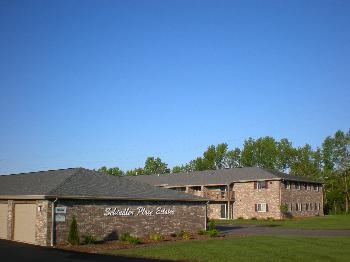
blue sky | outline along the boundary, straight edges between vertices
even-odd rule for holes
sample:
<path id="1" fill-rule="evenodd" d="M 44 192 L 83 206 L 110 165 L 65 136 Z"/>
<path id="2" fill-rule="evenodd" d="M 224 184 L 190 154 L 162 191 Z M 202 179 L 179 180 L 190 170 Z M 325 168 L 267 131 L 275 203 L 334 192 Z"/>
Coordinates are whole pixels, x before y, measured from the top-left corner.
<path id="1" fill-rule="evenodd" d="M 0 174 L 73 167 L 99 168 L 104 165 L 110 167 L 117 166 L 124 170 L 142 166 L 147 156 L 158 156 L 170 166 L 184 164 L 202 154 L 208 145 L 228 142 L 230 149 L 241 146 L 248 137 L 272 136 L 277 139 L 287 137 L 296 147 L 309 143 L 314 148 L 321 145 L 324 138 L 339 129 L 346 131 L 350 128 L 350 1 L 189 1 L 100 1 L 79 1 L 1 0 L 0 8 Z"/>

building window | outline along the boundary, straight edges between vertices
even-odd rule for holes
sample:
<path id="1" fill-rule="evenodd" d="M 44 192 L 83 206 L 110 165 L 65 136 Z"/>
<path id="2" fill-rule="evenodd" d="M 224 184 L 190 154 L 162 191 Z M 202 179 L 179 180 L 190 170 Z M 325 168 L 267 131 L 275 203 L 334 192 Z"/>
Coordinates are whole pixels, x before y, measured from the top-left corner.
<path id="1" fill-rule="evenodd" d="M 255 204 L 255 211 L 258 212 L 268 212 L 268 204 L 264 203 L 257 203 L 259 204 Z"/>
<path id="2" fill-rule="evenodd" d="M 307 184 L 307 190 L 311 190 L 311 184 Z"/>
<path id="3" fill-rule="evenodd" d="M 291 189 L 291 183 L 289 181 L 285 181 L 285 189 Z"/>
<path id="4" fill-rule="evenodd" d="M 301 183 L 297 182 L 295 184 L 295 189 L 300 190 L 301 188 L 300 184 Z"/>
<path id="5" fill-rule="evenodd" d="M 268 187 L 268 181 L 255 181 L 254 184 L 254 188 L 257 189 L 267 189 Z"/>
<path id="6" fill-rule="evenodd" d="M 302 211 L 302 204 L 300 203 L 296 203 L 295 206 L 295 210 L 298 211 Z"/>
<path id="7" fill-rule="evenodd" d="M 305 206 L 305 211 L 308 211 L 309 209 L 309 203 L 306 203 Z"/>

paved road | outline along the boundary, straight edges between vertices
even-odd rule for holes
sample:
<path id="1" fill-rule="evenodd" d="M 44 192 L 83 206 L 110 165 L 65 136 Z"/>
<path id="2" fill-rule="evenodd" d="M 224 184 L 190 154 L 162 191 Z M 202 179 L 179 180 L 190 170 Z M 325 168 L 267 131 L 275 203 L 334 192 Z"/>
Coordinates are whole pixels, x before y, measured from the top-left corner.
<path id="1" fill-rule="evenodd" d="M 273 235 L 280 236 L 284 235 L 289 236 L 350 236 L 350 230 L 314 230 L 294 229 L 290 229 L 282 228 L 274 226 L 254 225 L 243 225 L 245 226 L 239 225 L 218 225 L 217 228 L 219 231 L 225 234 L 242 235 L 252 236 L 253 235 Z"/>
<path id="2" fill-rule="evenodd" d="M 82 253 L 75 252 L 62 250 L 57 249 L 48 247 L 42 247 L 26 244 L 10 241 L 0 239 L 0 260 L 4 262 L 8 261 L 13 262 L 31 261 L 36 262 L 44 261 L 49 262 L 112 262 L 159 262 L 162 260 L 157 260 L 136 258 L 132 258 L 116 256 L 100 255 L 96 254 Z"/>

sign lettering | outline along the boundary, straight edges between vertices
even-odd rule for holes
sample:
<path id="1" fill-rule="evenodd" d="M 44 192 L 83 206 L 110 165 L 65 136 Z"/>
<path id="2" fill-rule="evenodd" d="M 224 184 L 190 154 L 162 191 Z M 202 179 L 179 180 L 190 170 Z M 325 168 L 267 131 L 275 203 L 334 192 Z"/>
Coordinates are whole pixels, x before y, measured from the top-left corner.
<path id="1" fill-rule="evenodd" d="M 123 216 L 127 217 L 132 216 L 143 216 L 164 215 L 174 215 L 175 213 L 174 209 L 168 208 L 158 207 L 150 209 L 148 209 L 144 207 L 138 207 L 135 209 L 128 207 L 121 209 L 120 209 L 116 207 L 107 207 L 109 208 L 105 208 L 104 215 L 105 216 Z"/>

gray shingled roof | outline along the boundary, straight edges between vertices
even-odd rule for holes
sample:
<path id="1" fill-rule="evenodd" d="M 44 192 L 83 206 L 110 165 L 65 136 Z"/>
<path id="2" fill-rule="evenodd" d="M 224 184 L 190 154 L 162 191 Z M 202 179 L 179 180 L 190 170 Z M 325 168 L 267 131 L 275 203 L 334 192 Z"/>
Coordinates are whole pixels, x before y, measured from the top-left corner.
<path id="1" fill-rule="evenodd" d="M 81 168 L 73 168 L 71 169 L 66 169 L 26 173 L 0 176 L 0 198 L 7 198 L 10 196 L 18 198 L 22 197 L 26 198 L 30 197 L 34 198 L 38 196 L 45 198 L 50 198 L 54 197 L 63 198 L 90 198 L 113 199 L 167 200 L 190 201 L 206 201 L 203 198 L 167 189 L 158 188 L 148 184 L 132 180 L 122 177 L 109 176 L 98 172 Z"/>
<path id="2" fill-rule="evenodd" d="M 243 168 L 224 169 L 216 170 L 198 171 L 186 173 L 167 174 L 159 175 L 141 175 L 130 177 L 130 179 L 156 186 L 167 186 L 172 187 L 191 186 L 214 185 L 227 185 L 236 182 L 241 182 L 263 180 L 284 180 L 306 182 L 311 182 L 320 183 L 306 178 L 303 178 L 287 174 L 274 170 L 251 167 L 247 167 Z"/>

